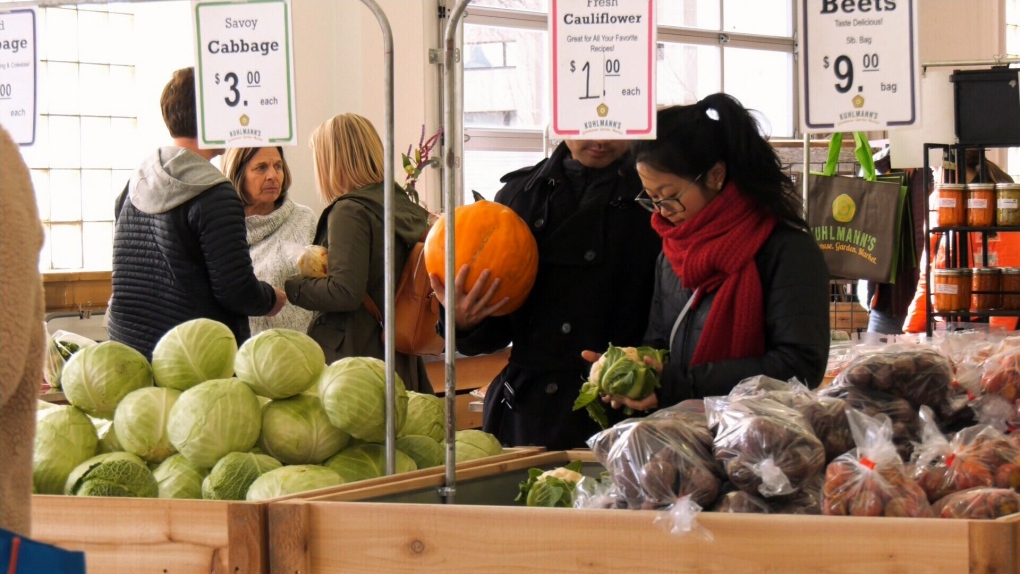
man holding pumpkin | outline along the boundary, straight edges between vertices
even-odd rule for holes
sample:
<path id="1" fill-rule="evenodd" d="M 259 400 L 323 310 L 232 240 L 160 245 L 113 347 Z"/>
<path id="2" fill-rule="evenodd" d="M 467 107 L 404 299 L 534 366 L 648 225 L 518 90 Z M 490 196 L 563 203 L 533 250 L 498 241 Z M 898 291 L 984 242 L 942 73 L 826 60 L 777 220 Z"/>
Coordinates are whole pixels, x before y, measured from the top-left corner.
<path id="1" fill-rule="evenodd" d="M 643 187 L 627 155 L 628 142 L 620 140 L 569 140 L 561 143 L 547 160 L 505 175 L 495 201 L 509 207 L 527 223 L 537 243 L 539 256 L 538 274 L 525 304 L 507 315 L 498 314 L 509 299 L 490 300 L 500 279 L 485 271 L 470 289 L 466 288 L 469 266 L 461 267 L 455 280 L 457 351 L 467 355 L 490 353 L 513 344 L 508 364 L 490 385 L 485 398 L 483 428 L 508 446 L 539 445 L 552 449 L 584 447 L 587 439 L 600 430 L 583 410 L 575 412 L 571 408 L 592 365 L 581 357 L 582 350 L 639 345 L 645 330 L 653 289 L 655 263 L 662 243 L 650 224 L 650 214 L 633 201 Z M 432 274 L 432 286 L 442 301 L 446 301 L 446 288 L 438 275 Z"/>

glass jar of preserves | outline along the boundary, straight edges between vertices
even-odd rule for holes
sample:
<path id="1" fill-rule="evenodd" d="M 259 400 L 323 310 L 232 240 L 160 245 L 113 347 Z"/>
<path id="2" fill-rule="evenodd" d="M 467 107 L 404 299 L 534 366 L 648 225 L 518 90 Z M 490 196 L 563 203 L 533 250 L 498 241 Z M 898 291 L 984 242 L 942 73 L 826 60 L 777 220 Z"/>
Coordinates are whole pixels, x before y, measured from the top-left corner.
<path id="1" fill-rule="evenodd" d="M 967 203 L 966 208 L 966 220 L 968 226 L 981 227 L 995 226 L 996 218 L 996 193 L 995 184 L 987 183 L 975 183 L 967 185 L 966 190 Z"/>
<path id="2" fill-rule="evenodd" d="M 938 226 L 942 227 L 951 226 L 960 226 L 964 224 L 965 220 L 964 197 L 964 191 L 966 186 L 962 184 L 951 184 L 946 183 L 936 185 L 935 191 L 938 199 Z"/>
<path id="3" fill-rule="evenodd" d="M 1002 276 L 1001 281 L 1002 299 L 1001 308 L 1009 310 L 1020 310 L 1020 268 L 1004 268 L 1001 270 Z"/>
<path id="4" fill-rule="evenodd" d="M 996 185 L 997 208 L 996 213 L 996 221 L 998 226 L 1020 226 L 1020 184 L 1014 183 L 1001 183 Z"/>
<path id="5" fill-rule="evenodd" d="M 1001 280 L 1002 276 L 1000 268 L 973 268 L 972 275 L 971 309 L 981 311 L 1001 308 L 1002 297 Z"/>
<path id="6" fill-rule="evenodd" d="M 970 269 L 937 269 L 933 271 L 934 291 L 934 307 L 935 311 L 944 313 L 965 311 L 969 309 L 971 301 L 972 273 Z"/>

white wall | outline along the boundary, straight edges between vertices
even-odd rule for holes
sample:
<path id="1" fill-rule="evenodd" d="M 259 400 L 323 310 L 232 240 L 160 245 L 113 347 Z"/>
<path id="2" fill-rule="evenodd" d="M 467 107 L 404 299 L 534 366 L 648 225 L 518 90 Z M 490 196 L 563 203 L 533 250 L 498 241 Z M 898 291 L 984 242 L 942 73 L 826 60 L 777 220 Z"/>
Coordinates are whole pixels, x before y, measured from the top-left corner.
<path id="1" fill-rule="evenodd" d="M 298 130 L 297 145 L 284 149 L 293 177 L 290 193 L 292 198 L 318 212 L 324 207 L 316 192 L 308 139 L 314 128 L 335 114 L 349 112 L 362 114 L 373 122 L 383 137 L 384 103 L 382 34 L 376 18 L 359 0 L 292 0 L 296 104 Z M 404 174 L 400 164 L 400 153 L 418 141 L 423 122 L 429 135 L 437 130 L 439 114 L 436 91 L 438 67 L 428 65 L 428 48 L 436 46 L 436 0 L 379 0 L 379 4 L 388 18 L 394 39 L 395 127 L 394 164 L 396 181 L 402 184 Z M 173 70 L 195 64 L 190 2 L 150 2 L 140 6 L 136 17 L 137 45 L 143 47 L 136 70 L 138 89 L 140 141 L 139 161 L 156 147 L 168 143 L 169 139 L 158 105 L 159 95 Z M 432 170 L 418 185 L 426 204 L 429 192 L 438 196 L 438 170 Z"/>
<path id="2" fill-rule="evenodd" d="M 967 60 L 991 60 L 995 55 L 1005 54 L 1005 0 L 917 0 L 919 24 L 919 54 L 921 63 Z M 889 132 L 893 167 L 917 167 L 923 165 L 923 143 L 953 143 L 955 139 L 952 84 L 949 79 L 954 67 L 928 68 L 922 80 L 922 127 L 918 130 L 902 130 Z M 1005 165 L 1005 150 L 990 150 L 988 157 L 1001 165 Z"/>

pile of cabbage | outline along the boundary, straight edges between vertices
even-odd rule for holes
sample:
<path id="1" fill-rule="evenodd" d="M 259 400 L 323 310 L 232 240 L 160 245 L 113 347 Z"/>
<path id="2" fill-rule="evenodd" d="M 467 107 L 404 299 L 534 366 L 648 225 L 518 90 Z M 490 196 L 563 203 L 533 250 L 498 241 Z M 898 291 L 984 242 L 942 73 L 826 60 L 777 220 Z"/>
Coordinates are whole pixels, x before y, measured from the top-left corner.
<path id="1" fill-rule="evenodd" d="M 39 494 L 261 500 L 385 475 L 385 364 L 378 359 L 357 357 L 339 360 L 328 366 L 319 345 L 304 333 L 283 329 L 266 330 L 238 347 L 230 328 L 213 320 L 196 319 L 173 328 L 156 345 L 151 363 L 131 347 L 111 341 L 84 348 L 70 357 L 61 379 L 68 407 L 39 402 L 33 471 L 33 490 Z M 445 404 L 438 397 L 406 391 L 398 376 L 396 387 L 396 473 L 442 465 L 445 461 Z M 457 432 L 457 462 L 502 453 L 496 438 L 480 431 Z"/>

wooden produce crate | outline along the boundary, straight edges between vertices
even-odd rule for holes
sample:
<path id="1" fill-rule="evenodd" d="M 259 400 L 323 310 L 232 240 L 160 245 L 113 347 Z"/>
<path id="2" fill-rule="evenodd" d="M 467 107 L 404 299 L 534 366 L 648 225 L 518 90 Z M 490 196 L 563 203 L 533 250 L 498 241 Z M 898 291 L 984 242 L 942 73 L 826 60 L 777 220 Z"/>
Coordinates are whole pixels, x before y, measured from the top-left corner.
<path id="1" fill-rule="evenodd" d="M 482 425 L 482 412 L 472 409 L 470 404 L 481 400 L 470 393 L 474 390 L 481 388 L 489 384 L 506 365 L 511 351 L 507 348 L 491 354 L 474 356 L 460 356 L 455 360 L 456 386 L 456 416 L 457 430 L 470 429 L 480 429 Z M 429 359 L 425 364 L 430 381 L 437 396 L 445 397 L 445 363 L 442 356 Z"/>
<path id="2" fill-rule="evenodd" d="M 529 508 L 506 504 L 516 492 L 500 492 L 492 505 L 420 503 L 421 495 L 443 484 L 441 476 L 386 483 L 330 495 L 270 504 L 268 511 L 271 572 L 312 574 L 347 572 L 476 574 L 480 572 L 618 572 L 673 573 L 677 572 L 776 573 L 1011 573 L 1020 572 L 1020 513 L 994 521 L 737 514 L 702 512 L 696 523 L 711 533 L 711 541 L 697 534 L 673 536 L 652 523 L 658 513 L 650 511 Z M 551 452 L 458 472 L 457 497 L 468 498 L 474 480 L 509 478 L 504 484 L 524 479 L 528 467 L 559 467 L 574 459 L 590 460 L 590 455 L 573 452 Z"/>
<path id="3" fill-rule="evenodd" d="M 160 574 L 268 574 L 266 512 L 266 503 L 192 500 L 84 497 L 34 495 L 32 503 L 32 534 L 34 539 L 67 549 L 85 552 L 87 572 L 101 574 L 133 574 L 145 572 Z"/>
<path id="4" fill-rule="evenodd" d="M 869 319 L 869 312 L 856 302 L 830 302 L 830 329 L 844 331 L 850 334 L 860 331 L 867 330 Z"/>
<path id="5" fill-rule="evenodd" d="M 146 572 L 164 574 L 268 574 L 267 527 L 266 508 L 269 501 L 258 502 L 57 496 L 34 495 L 32 504 L 33 538 L 71 550 L 85 551 L 87 571 L 103 574 L 133 574 Z M 445 474 L 445 467 L 440 466 L 392 476 L 355 482 L 274 499 L 273 502 L 301 497 L 334 496 L 349 490 L 359 490 L 395 480 L 409 480 Z M 488 465 L 536 455 L 545 450 L 540 447 L 506 449 L 503 454 L 462 463 L 457 467 L 463 469 Z"/>

